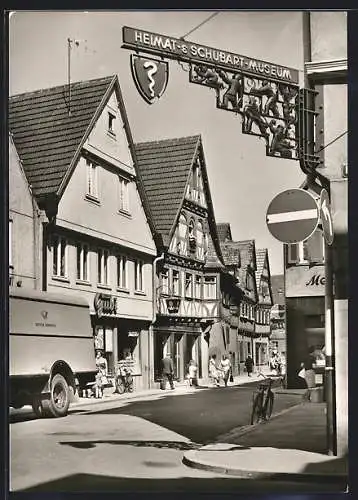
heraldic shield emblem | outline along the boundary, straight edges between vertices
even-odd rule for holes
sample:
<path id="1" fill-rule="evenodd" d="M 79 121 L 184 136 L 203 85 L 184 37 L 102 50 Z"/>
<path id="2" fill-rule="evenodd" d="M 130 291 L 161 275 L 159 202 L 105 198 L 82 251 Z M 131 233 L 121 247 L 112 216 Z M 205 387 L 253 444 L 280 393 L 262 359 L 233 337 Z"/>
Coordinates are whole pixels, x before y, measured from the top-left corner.
<path id="1" fill-rule="evenodd" d="M 146 102 L 150 104 L 161 97 L 165 90 L 168 82 L 169 70 L 167 61 L 156 60 L 131 54 L 131 65 L 132 75 L 137 89 Z"/>

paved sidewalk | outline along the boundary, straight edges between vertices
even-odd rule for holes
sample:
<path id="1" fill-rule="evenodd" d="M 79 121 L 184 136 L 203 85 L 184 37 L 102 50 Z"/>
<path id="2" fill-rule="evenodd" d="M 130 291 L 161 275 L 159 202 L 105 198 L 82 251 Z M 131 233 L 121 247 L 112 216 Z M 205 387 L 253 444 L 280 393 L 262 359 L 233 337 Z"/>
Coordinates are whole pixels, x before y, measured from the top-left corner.
<path id="1" fill-rule="evenodd" d="M 331 482 L 339 485 L 343 492 L 346 486 L 348 475 L 348 457 L 339 458 L 327 456 L 325 446 L 326 441 L 325 432 L 326 426 L 325 403 L 302 403 L 280 413 L 267 422 L 230 431 L 226 436 L 221 436 L 220 441 L 203 447 L 198 450 L 187 451 L 184 455 L 183 463 L 194 468 L 249 478 L 268 478 L 278 480 L 296 480 Z"/>
<path id="2" fill-rule="evenodd" d="M 114 388 L 112 387 L 104 389 L 104 394 L 103 398 L 99 399 L 92 397 L 87 398 L 83 397 L 76 397 L 75 401 L 72 402 L 70 408 L 75 408 L 83 405 L 105 403 L 115 401 L 123 401 L 140 398 L 143 398 L 156 395 L 168 395 L 173 396 L 185 393 L 191 393 L 196 391 L 197 389 L 190 387 L 186 381 L 178 383 L 175 383 L 175 390 L 168 389 L 164 390 L 159 389 L 159 382 L 155 388 L 154 388 L 137 391 L 121 394 L 114 393 Z M 255 373 L 249 378 L 246 373 L 238 376 L 234 377 L 234 382 L 227 385 L 231 386 L 237 386 L 260 381 L 263 378 Z M 200 390 L 210 389 L 213 387 L 208 380 L 202 379 L 199 380 Z"/>

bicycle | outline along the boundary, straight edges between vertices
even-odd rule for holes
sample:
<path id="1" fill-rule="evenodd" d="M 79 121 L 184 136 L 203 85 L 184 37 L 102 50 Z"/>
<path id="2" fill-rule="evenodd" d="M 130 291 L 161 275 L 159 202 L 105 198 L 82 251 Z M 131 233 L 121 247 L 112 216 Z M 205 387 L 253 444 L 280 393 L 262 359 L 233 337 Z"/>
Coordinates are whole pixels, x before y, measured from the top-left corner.
<path id="1" fill-rule="evenodd" d="M 117 392 L 120 394 L 122 394 L 126 392 L 131 393 L 133 392 L 134 388 L 133 380 L 133 376 L 130 374 L 126 374 L 128 375 L 119 375 L 116 377 L 115 384 L 115 392 Z"/>
<path id="2" fill-rule="evenodd" d="M 274 379 L 270 377 L 267 377 L 261 373 L 257 375 L 264 377 L 266 382 L 261 382 L 258 386 L 257 390 L 253 394 L 253 401 L 251 417 L 251 425 L 255 424 L 263 420 L 267 420 L 271 417 L 273 409 L 274 399 L 274 394 L 271 388 L 273 383 Z"/>

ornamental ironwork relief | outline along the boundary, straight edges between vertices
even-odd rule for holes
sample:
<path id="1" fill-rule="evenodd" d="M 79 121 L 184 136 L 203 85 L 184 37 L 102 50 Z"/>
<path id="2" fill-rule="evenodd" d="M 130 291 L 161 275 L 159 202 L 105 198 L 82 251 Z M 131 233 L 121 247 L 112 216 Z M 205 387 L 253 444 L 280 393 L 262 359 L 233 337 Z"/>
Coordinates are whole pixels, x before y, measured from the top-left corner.
<path id="1" fill-rule="evenodd" d="M 230 72 L 200 64 L 190 65 L 189 82 L 199 84 L 214 89 L 216 93 L 216 106 L 220 109 L 231 111 L 238 114 L 242 117 L 242 133 L 263 137 L 266 142 L 266 154 L 270 156 L 298 160 L 299 156 L 297 130 L 298 117 L 297 112 L 297 99 L 299 90 L 297 86 L 251 77 L 239 72 Z"/>

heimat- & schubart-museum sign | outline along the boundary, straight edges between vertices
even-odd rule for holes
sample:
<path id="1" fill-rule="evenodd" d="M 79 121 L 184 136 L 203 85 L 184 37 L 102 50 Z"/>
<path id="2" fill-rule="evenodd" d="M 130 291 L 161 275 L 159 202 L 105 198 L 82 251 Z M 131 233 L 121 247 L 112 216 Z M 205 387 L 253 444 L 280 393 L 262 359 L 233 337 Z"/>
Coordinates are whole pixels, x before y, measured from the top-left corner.
<path id="1" fill-rule="evenodd" d="M 298 85 L 298 70 L 184 40 L 125 26 L 122 31 L 123 41 L 122 47 L 136 52 L 131 55 L 131 68 L 134 81 L 139 93 L 147 103 L 152 104 L 164 94 L 169 78 L 169 65 L 165 59 L 172 59 L 188 65 L 189 81 L 215 90 L 217 108 L 236 113 L 242 118 L 242 133 L 265 138 L 267 155 L 282 158 L 300 160 L 301 167 L 306 173 L 316 167 L 318 163 L 312 140 L 315 116 L 314 107 L 314 92 L 307 89 L 300 89 Z M 149 58 L 141 53 L 153 55 L 160 58 Z"/>

